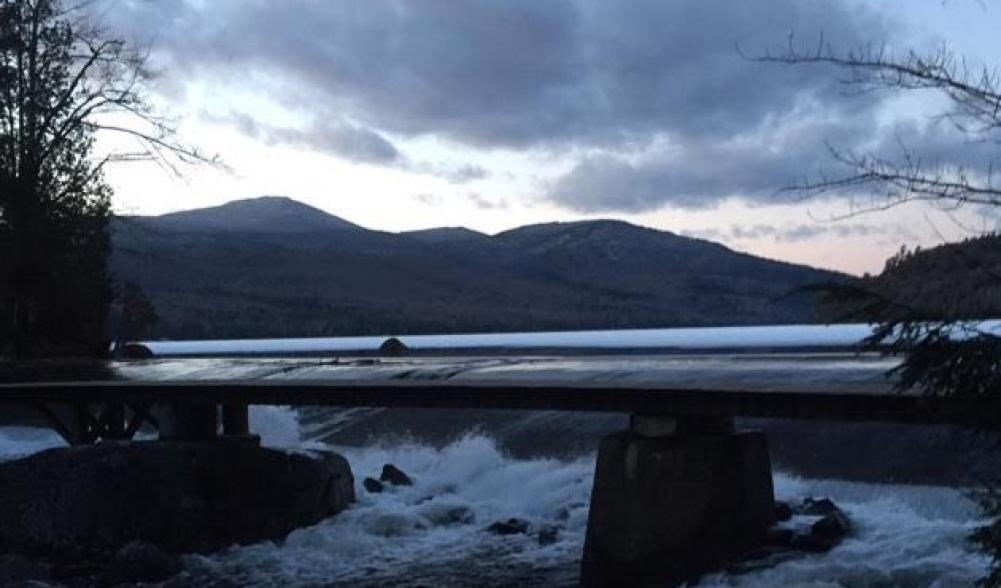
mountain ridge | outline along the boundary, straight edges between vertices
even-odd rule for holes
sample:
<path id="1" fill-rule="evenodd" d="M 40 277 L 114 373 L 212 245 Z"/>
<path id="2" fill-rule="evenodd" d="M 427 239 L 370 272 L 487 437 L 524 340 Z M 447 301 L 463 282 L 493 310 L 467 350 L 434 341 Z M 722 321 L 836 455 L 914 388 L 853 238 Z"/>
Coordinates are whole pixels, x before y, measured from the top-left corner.
<path id="1" fill-rule="evenodd" d="M 369 230 L 294 200 L 273 197 L 232 202 L 222 206 L 157 217 L 130 217 L 114 222 L 112 268 L 118 280 L 138 282 L 153 300 L 161 319 L 154 336 L 170 338 L 220 338 L 657 327 L 806 322 L 813 320 L 813 296 L 798 289 L 817 282 L 848 279 L 840 274 L 736 252 L 720 244 L 612 220 L 540 223 L 489 235 L 456 226 L 397 233 Z M 296 227 L 295 218 L 308 219 Z"/>

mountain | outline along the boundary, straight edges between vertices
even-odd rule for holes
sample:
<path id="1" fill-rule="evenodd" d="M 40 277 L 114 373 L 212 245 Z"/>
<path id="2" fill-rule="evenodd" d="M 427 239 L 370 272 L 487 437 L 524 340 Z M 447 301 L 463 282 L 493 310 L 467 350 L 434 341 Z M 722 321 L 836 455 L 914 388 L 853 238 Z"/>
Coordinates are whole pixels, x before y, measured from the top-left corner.
<path id="1" fill-rule="evenodd" d="M 275 232 L 299 232 L 358 229 L 358 226 L 318 209 L 286 197 L 274 196 L 265 196 L 257 198 L 230 202 L 219 206 L 195 210 L 178 212 L 142 219 L 149 226 L 169 231 Z"/>
<path id="2" fill-rule="evenodd" d="M 812 320 L 813 297 L 796 289 L 820 281 L 845 279 L 838 274 L 743 254 L 711 242 L 610 220 L 530 225 L 491 236 L 456 227 L 397 233 L 369 230 L 289 199 L 269 197 L 232 202 L 223 206 L 160 216 L 119 218 L 114 221 L 112 268 L 117 280 L 138 282 L 151 298 L 161 319 L 155 335 L 170 338 L 217 338 L 652 327 L 803 322 Z"/>
<path id="3" fill-rule="evenodd" d="M 422 230 L 418 230 L 401 233 L 402 235 L 427 243 L 451 243 L 477 241 L 487 240 L 491 238 L 487 235 L 464 227 L 443 227 Z"/>

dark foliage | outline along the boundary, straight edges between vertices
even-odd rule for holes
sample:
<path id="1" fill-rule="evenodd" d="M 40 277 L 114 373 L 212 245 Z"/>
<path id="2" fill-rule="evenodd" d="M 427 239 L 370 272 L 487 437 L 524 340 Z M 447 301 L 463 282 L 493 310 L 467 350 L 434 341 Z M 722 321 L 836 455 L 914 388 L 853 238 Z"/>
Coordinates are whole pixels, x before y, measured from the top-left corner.
<path id="1" fill-rule="evenodd" d="M 896 370 L 902 387 L 918 387 L 929 394 L 988 400 L 991 407 L 971 417 L 982 426 L 997 427 L 1001 422 L 997 405 L 1001 403 L 1001 338 L 994 332 L 981 331 L 970 319 L 1001 317 L 1001 244 L 996 234 L 939 248 L 931 252 L 902 253 L 889 261 L 883 275 L 846 288 L 828 289 L 829 310 L 837 314 L 861 313 L 861 317 L 882 323 L 867 344 L 905 355 L 902 365 Z M 837 67 L 848 74 L 843 83 L 859 91 L 935 92 L 946 98 L 952 106 L 941 115 L 971 140 L 997 146 L 1001 132 L 1001 77 L 997 68 L 987 65 L 972 69 L 970 61 L 944 48 L 929 54 L 895 54 L 884 46 L 837 52 L 821 39 L 812 48 L 798 46 L 791 35 L 787 53 L 764 56 L 759 60 L 794 65 L 822 64 Z M 873 210 L 888 210 L 905 203 L 920 201 L 947 212 L 971 205 L 989 208 L 1001 207 L 1001 186 L 997 184 L 996 163 L 982 164 L 928 160 L 901 143 L 901 155 L 894 158 L 885 153 L 858 153 L 831 145 L 832 157 L 846 167 L 845 175 L 825 176 L 789 188 L 805 195 L 838 194 L 850 201 L 848 216 Z M 997 493 L 987 492 L 980 502 L 988 515 L 996 518 L 992 530 L 974 537 L 993 558 L 992 571 L 982 584 L 1001 587 L 1001 541 Z M 857 203 L 858 195 L 871 197 L 868 202 Z"/>
<path id="2" fill-rule="evenodd" d="M 108 225 L 110 193 L 102 178 L 100 165 L 92 161 L 93 129 L 83 122 L 90 90 L 84 82 L 89 68 L 105 69 L 103 65 L 80 63 L 81 53 L 87 53 L 80 36 L 57 1 L 38 0 L 0 3 L 0 184 L 0 309 L 0 348 L 14 355 L 91 354 L 100 351 L 109 287 L 104 263 L 109 249 Z"/>
<path id="3" fill-rule="evenodd" d="M 88 17 L 93 2 L 53 0 L 0 0 L 0 353 L 16 356 L 91 355 L 106 352 L 105 325 L 111 290 L 106 264 L 110 248 L 109 223 L 111 190 L 104 182 L 102 172 L 107 163 L 151 160 L 174 172 L 178 163 L 215 161 L 173 141 L 174 129 L 169 120 L 156 115 L 141 88 L 149 76 L 143 53 L 110 35 Z M 137 149 L 97 154 L 94 149 L 96 132 L 126 135 Z"/>
<path id="4" fill-rule="evenodd" d="M 149 339 L 158 320 L 155 308 L 148 297 L 139 285 L 134 282 L 130 281 L 124 284 L 120 295 L 121 313 L 121 331 L 118 339 L 123 342 Z"/>

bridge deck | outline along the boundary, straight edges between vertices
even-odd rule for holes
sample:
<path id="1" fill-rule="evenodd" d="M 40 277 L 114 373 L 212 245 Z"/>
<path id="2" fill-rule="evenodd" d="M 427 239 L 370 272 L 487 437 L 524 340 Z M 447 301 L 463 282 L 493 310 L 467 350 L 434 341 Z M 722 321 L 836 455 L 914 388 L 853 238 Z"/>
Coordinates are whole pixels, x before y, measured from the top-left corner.
<path id="1" fill-rule="evenodd" d="M 896 392 L 886 374 L 898 361 L 864 354 L 825 354 L 511 358 L 414 358 L 331 361 L 300 359 L 187 359 L 110 364 L 111 380 L 61 383 L 32 382 L 0 385 L 0 404 L 27 404 L 43 402 L 126 402 L 185 401 L 252 404 L 517 409 L 622 412 L 696 416 L 739 416 L 926 423 L 960 422 L 971 406 L 914 392 Z"/>

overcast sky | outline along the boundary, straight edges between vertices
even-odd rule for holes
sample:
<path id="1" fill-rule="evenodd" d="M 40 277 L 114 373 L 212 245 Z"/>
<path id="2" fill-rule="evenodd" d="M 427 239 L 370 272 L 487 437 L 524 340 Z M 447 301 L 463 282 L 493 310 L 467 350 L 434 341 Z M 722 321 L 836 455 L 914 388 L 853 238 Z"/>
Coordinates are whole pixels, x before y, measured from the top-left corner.
<path id="1" fill-rule="evenodd" d="M 152 65 L 160 74 L 153 91 L 155 100 L 179 119 L 184 139 L 222 157 L 232 171 L 191 168 L 181 180 L 148 165 L 121 165 L 109 171 L 120 213 L 154 214 L 267 194 L 290 196 L 368 227 L 395 231 L 457 224 L 491 233 L 526 223 L 608 217 L 716 240 L 743 251 L 852 272 L 876 271 L 900 245 L 933 244 L 993 226 L 997 219 L 969 209 L 952 216 L 919 205 L 834 221 L 849 210 L 846 200 L 805 201 L 777 192 L 798 180 L 841 171 L 828 155 L 826 144 L 893 155 L 901 144 L 934 160 L 984 162 L 992 155 L 982 145 L 972 145 L 933 117 L 943 107 L 939 97 L 846 92 L 836 71 L 823 67 L 753 63 L 739 55 L 782 51 L 793 32 L 794 42 L 812 46 L 820 36 L 837 49 L 884 43 L 893 51 L 930 50 L 945 43 L 974 62 L 1001 63 L 1000 11 L 974 1 L 620 0 L 300 0 L 104 0 L 103 18 L 124 36 L 152 44 Z"/>

